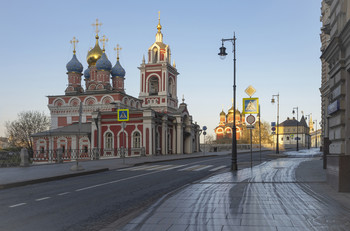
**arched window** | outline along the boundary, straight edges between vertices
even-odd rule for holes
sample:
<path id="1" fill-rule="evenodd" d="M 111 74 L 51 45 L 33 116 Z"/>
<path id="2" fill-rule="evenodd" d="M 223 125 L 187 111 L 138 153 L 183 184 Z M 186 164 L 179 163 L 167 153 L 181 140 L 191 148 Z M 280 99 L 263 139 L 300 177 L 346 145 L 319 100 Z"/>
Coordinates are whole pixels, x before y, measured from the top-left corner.
<path id="1" fill-rule="evenodd" d="M 140 148 L 141 146 L 141 136 L 139 132 L 134 132 L 133 137 L 133 148 Z"/>
<path id="2" fill-rule="evenodd" d="M 105 135 L 105 149 L 112 149 L 113 147 L 113 136 L 111 132 L 107 132 Z"/>
<path id="3" fill-rule="evenodd" d="M 158 78 L 155 76 L 154 76 L 150 78 L 149 83 L 149 94 L 152 95 L 158 95 L 158 85 L 159 87 Z"/>
<path id="4" fill-rule="evenodd" d="M 158 59 L 158 51 L 157 47 L 154 47 L 153 50 L 153 63 L 156 63 Z"/>
<path id="5" fill-rule="evenodd" d="M 174 90 L 174 84 L 172 78 L 169 78 L 169 82 L 168 91 L 170 97 L 172 97 L 172 95 L 175 95 Z"/>

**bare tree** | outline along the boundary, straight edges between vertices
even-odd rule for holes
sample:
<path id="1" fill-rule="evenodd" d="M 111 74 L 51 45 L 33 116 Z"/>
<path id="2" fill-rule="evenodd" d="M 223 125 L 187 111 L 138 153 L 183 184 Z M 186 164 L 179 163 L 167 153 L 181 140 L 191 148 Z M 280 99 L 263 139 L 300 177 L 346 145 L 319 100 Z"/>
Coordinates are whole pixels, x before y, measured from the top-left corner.
<path id="1" fill-rule="evenodd" d="M 261 139 L 262 143 L 272 143 L 272 137 L 269 132 L 270 130 L 270 126 L 268 122 L 262 121 L 261 124 Z M 257 144 L 258 144 L 260 139 L 259 122 L 255 123 L 255 129 L 252 130 L 252 143 Z M 250 143 L 250 130 L 245 127 L 247 126 L 243 126 L 243 134 L 241 138 L 241 143 Z"/>
<path id="2" fill-rule="evenodd" d="M 205 139 L 205 143 L 208 144 L 213 144 L 214 140 L 214 137 L 211 133 L 210 135 L 206 135 Z"/>
<path id="3" fill-rule="evenodd" d="M 49 117 L 42 112 L 34 111 L 24 111 L 17 114 L 18 118 L 13 121 L 7 121 L 5 125 L 7 137 L 9 138 L 10 145 L 14 147 L 24 147 L 28 149 L 28 150 L 32 150 L 33 146 L 32 140 L 30 136 L 33 134 L 47 130 L 48 130 L 50 123 Z"/>

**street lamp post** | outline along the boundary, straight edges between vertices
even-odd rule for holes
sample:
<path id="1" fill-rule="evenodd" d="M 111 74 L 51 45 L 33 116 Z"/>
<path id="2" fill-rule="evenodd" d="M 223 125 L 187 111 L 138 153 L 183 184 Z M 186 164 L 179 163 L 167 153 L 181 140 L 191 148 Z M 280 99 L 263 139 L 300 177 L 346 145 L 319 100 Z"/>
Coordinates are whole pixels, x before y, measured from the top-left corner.
<path id="1" fill-rule="evenodd" d="M 317 121 L 316 119 L 313 123 L 316 125 L 315 136 L 315 146 L 317 149 Z"/>
<path id="2" fill-rule="evenodd" d="M 296 151 L 299 151 L 299 144 L 298 140 L 299 142 L 298 131 L 298 122 L 299 124 L 298 117 L 298 107 L 294 107 L 292 112 L 294 116 L 295 112 L 294 110 L 296 109 L 297 113 L 297 139 L 296 137 L 297 141 L 297 144 Z"/>
<path id="3" fill-rule="evenodd" d="M 276 141 L 277 139 L 276 146 L 276 154 L 279 154 L 279 93 L 276 95 L 272 95 L 271 103 L 275 103 L 275 96 L 277 99 L 277 126 Z"/>
<path id="4" fill-rule="evenodd" d="M 226 48 L 224 46 L 224 41 L 228 41 L 232 42 L 233 46 L 233 92 L 234 106 L 233 104 L 234 110 L 234 114 L 232 130 L 232 158 L 231 169 L 232 171 L 236 171 L 238 170 L 237 165 L 237 149 L 236 130 L 236 49 L 235 44 L 236 38 L 234 32 L 233 38 L 227 39 L 222 39 L 222 45 L 219 49 L 221 50 L 218 54 L 223 60 L 227 54 L 226 52 Z"/>
<path id="5" fill-rule="evenodd" d="M 308 126 L 306 127 L 309 127 L 308 135 L 309 139 L 308 137 L 308 143 L 307 141 L 308 145 L 308 149 L 310 149 L 310 143 L 311 137 L 310 130 L 310 126 Z M 311 120 L 310 120 L 312 113 L 309 114 L 304 116 L 307 116 L 306 120 L 308 117 L 309 123 L 309 125 L 310 125 Z"/>

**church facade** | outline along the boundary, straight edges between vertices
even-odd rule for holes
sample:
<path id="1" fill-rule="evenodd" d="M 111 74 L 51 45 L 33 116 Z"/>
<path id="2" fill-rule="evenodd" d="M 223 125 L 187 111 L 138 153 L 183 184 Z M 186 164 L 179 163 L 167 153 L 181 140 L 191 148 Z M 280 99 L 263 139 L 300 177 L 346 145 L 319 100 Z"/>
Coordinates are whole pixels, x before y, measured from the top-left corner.
<path id="1" fill-rule="evenodd" d="M 223 110 L 220 114 L 220 121 L 218 126 L 214 129 L 216 136 L 216 140 L 219 141 L 226 138 L 232 138 L 232 132 L 233 122 L 234 112 L 233 105 L 228 112 L 226 116 L 226 114 Z M 236 108 L 236 140 L 240 140 L 242 136 L 243 126 L 245 123 L 245 118 Z"/>
<path id="2" fill-rule="evenodd" d="M 138 97 L 130 96 L 124 91 L 125 71 L 119 61 L 119 52 L 121 48 L 117 44 L 117 62 L 113 67 L 105 52 L 105 44 L 108 40 L 104 36 L 101 40 L 98 34 L 100 25 L 97 19 L 94 25 L 96 27 L 95 46 L 87 54 L 88 67 L 83 73 L 83 66 L 78 60 L 75 54 L 75 45 L 77 41 L 74 37 L 71 42 L 74 46 L 73 56 L 67 65 L 68 84 L 64 95 L 48 96 L 48 106 L 51 117 L 51 130 L 32 135 L 34 146 L 34 161 L 40 161 L 55 160 L 57 154 L 55 150 L 61 149 L 63 159 L 68 161 L 78 157 L 99 158 L 146 155 L 191 153 L 200 151 L 199 142 L 200 126 L 194 123 L 184 100 L 179 104 L 177 94 L 178 72 L 174 62 L 171 66 L 170 46 L 163 43 L 162 27 L 159 18 L 155 42 L 149 47 L 147 61 L 144 56 L 140 68 L 140 92 Z M 122 122 L 117 119 L 117 109 L 129 109 L 129 120 Z M 81 83 L 84 77 L 85 88 Z M 102 49 L 99 45 L 102 41 Z"/>

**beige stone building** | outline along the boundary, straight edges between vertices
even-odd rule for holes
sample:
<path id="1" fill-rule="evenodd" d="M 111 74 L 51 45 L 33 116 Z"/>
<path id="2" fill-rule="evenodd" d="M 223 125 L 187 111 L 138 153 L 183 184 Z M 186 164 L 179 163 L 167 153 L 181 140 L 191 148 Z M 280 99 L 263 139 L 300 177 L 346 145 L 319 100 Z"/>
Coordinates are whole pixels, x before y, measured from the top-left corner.
<path id="1" fill-rule="evenodd" d="M 322 144 L 326 160 L 324 167 L 327 167 L 327 179 L 330 184 L 339 191 L 346 192 L 350 192 L 350 0 L 323 0 L 321 7 L 321 20 L 322 24 L 320 37 L 321 43 L 322 78 L 320 91 L 322 99 Z"/>
<path id="2" fill-rule="evenodd" d="M 309 127 L 308 127 L 305 119 L 303 115 L 300 121 L 299 121 L 294 118 L 287 118 L 286 120 L 279 124 L 278 129 L 279 136 L 278 136 L 279 140 L 279 144 L 280 148 L 292 148 L 296 147 L 297 143 L 297 138 L 298 140 L 298 148 L 302 149 L 303 148 L 307 148 L 310 144 Z M 274 135 L 274 143 L 276 143 L 276 140 L 277 136 L 275 133 Z"/>

